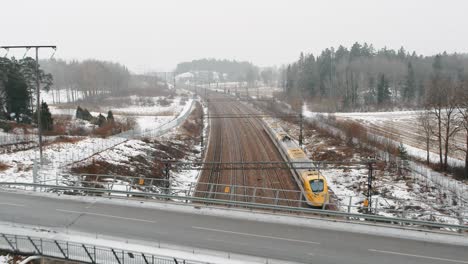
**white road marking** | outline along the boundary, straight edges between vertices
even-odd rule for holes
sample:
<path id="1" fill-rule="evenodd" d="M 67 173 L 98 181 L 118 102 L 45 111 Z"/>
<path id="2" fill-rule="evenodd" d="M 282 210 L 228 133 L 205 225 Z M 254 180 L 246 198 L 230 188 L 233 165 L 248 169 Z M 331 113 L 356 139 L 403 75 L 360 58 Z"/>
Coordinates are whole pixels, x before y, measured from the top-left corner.
<path id="1" fill-rule="evenodd" d="M 24 207 L 25 205 L 20 204 L 6 203 L 1 203 L 0 201 L 0 205 L 14 206 L 19 207 Z"/>
<path id="2" fill-rule="evenodd" d="M 224 230 L 207 228 L 204 227 L 192 226 L 193 229 L 205 230 L 209 231 L 225 233 L 232 234 L 248 236 L 255 237 L 271 239 L 284 240 L 284 241 L 297 242 L 312 244 L 321 244 L 318 242 L 307 241 L 301 240 L 293 239 L 278 237 L 262 235 L 259 235 L 247 233 L 237 232 Z"/>
<path id="3" fill-rule="evenodd" d="M 367 249 L 372 252 L 377 252 L 381 253 L 397 255 L 413 257 L 417 258 L 421 258 L 434 260 L 438 260 L 447 262 L 460 263 L 468 263 L 468 261 L 457 260 L 451 259 L 442 258 L 434 257 L 419 255 L 403 253 L 398 252 L 386 251 L 374 249 Z"/>
<path id="4" fill-rule="evenodd" d="M 91 208 L 96 202 L 97 201 L 95 201 L 91 203 L 86 207 L 84 208 L 88 209 Z"/>
<path id="5" fill-rule="evenodd" d="M 56 211 L 64 212 L 68 213 L 83 214 L 99 216 L 104 217 L 119 219 L 126 220 L 144 222 L 151 223 L 155 223 L 157 222 L 149 220 L 134 218 L 130 218 L 117 216 L 111 215 L 101 214 L 97 213 L 85 212 L 74 211 L 70 210 L 56 209 Z"/>

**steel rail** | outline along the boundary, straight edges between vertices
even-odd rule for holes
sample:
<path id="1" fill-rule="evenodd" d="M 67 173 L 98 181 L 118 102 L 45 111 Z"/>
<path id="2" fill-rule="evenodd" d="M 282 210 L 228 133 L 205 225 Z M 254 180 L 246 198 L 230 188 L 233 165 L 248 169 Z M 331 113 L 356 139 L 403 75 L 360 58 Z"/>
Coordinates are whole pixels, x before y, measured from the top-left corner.
<path id="1" fill-rule="evenodd" d="M 284 199 L 289 200 L 287 196 L 288 196 L 284 191 L 289 189 L 290 188 L 285 188 L 286 183 L 283 183 L 285 179 L 278 174 L 278 170 L 273 170 L 273 174 L 277 177 L 274 177 L 277 179 L 277 183 L 282 191 L 279 192 L 280 195 L 284 196 Z M 265 142 L 265 138 L 257 134 L 256 133 L 257 140 L 263 143 L 261 144 L 265 146 L 268 144 Z M 268 157 L 270 156 L 265 148 L 261 148 L 262 153 L 263 153 Z M 251 126 L 255 128 L 255 124 L 253 122 L 253 120 L 249 119 L 248 121 Z M 268 177 L 269 182 L 270 180 L 270 185 L 273 186 L 273 182 L 271 177 Z M 290 206 L 291 202 L 292 201 L 286 201 L 288 206 Z M 260 124 L 261 128 L 260 130 L 261 132 L 263 128 L 263 124 Z M 265 136 L 269 139 L 271 138 L 267 135 Z M 279 152 L 277 153 L 280 154 L 281 158 L 284 159 Z M 274 142 L 272 142 L 273 146 L 275 146 Z M 261 120 L 259 120 L 259 122 L 264 122 Z M 280 150 L 275 149 L 278 151 Z"/>
<path id="2" fill-rule="evenodd" d="M 31 183 L 1 182 L 0 185 L 7 186 L 21 186 L 40 187 L 45 189 L 66 190 L 84 191 L 100 193 L 110 193 L 108 192 L 144 197 L 151 197 L 164 200 L 172 199 L 177 200 L 183 200 L 210 204 L 229 205 L 240 206 L 254 209 L 280 211 L 303 213 L 307 213 L 319 215 L 339 217 L 344 221 L 355 223 L 363 222 L 361 221 L 350 221 L 353 219 L 363 219 L 370 221 L 395 224 L 395 223 L 433 228 L 442 228 L 456 230 L 460 232 L 464 231 L 468 232 L 468 225 L 464 225 L 446 224 L 427 221 L 401 218 L 395 217 L 395 218 L 383 216 L 350 213 L 309 208 L 294 207 L 279 205 L 264 204 L 245 202 L 203 198 L 197 197 L 166 194 L 160 194 L 140 192 L 132 192 L 117 190 L 109 190 L 97 188 L 91 188 L 71 186 L 45 185 Z"/>

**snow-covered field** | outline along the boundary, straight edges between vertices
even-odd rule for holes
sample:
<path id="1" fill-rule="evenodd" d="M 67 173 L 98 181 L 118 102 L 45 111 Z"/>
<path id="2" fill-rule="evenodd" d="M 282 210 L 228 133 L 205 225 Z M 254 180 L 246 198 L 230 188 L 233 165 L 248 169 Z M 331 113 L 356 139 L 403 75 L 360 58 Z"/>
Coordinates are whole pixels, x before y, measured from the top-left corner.
<path id="1" fill-rule="evenodd" d="M 134 114 L 145 113 L 149 115 L 136 116 L 136 120 L 138 125 L 136 129 L 105 138 L 93 137 L 76 137 L 78 142 L 61 142 L 57 144 L 52 144 L 44 146 L 43 151 L 45 164 L 40 169 L 37 175 L 39 176 L 37 180 L 43 182 L 60 182 L 59 176 L 65 167 L 71 164 L 97 156 L 104 157 L 105 161 L 116 162 L 122 162 L 129 157 L 142 154 L 147 146 L 140 140 L 128 140 L 132 138 L 159 136 L 175 128 L 182 123 L 191 111 L 193 104 L 192 99 L 187 100 L 184 105 L 180 103 L 181 98 L 176 97 L 171 104 L 164 106 L 160 106 L 154 105 L 149 107 L 143 106 L 142 107 L 134 106 L 119 109 L 122 115 L 116 115 L 115 119 L 128 113 Z M 5 154 L 0 155 L 0 162 L 6 166 L 6 170 L 0 171 L 0 181 L 17 182 L 24 182 L 29 183 L 33 182 L 33 176 L 35 160 L 39 158 L 38 149 L 32 149 Z M 69 114 L 74 116 L 74 109 L 51 108 L 53 114 Z M 82 120 L 72 119 L 71 125 L 85 126 L 90 125 L 86 120 L 82 125 Z M 167 114 L 160 118 L 157 114 L 163 111 Z M 125 108 L 129 111 L 125 112 Z"/>
<path id="2" fill-rule="evenodd" d="M 48 103 L 50 106 L 50 104 L 61 103 L 65 103 L 72 102 L 72 98 L 71 91 L 67 90 L 52 90 L 48 91 L 41 91 L 41 100 Z M 81 92 L 76 92 L 76 96 L 75 100 L 82 99 L 85 95 Z"/>
<path id="3" fill-rule="evenodd" d="M 338 120 L 349 120 L 357 122 L 366 127 L 371 135 L 382 140 L 391 141 L 397 146 L 402 142 L 410 155 L 421 160 L 426 160 L 425 140 L 424 142 L 423 133 L 418 124 L 418 115 L 423 111 L 404 111 L 382 112 L 365 112 L 343 113 L 319 113 L 309 111 L 305 105 L 303 111 L 305 117 L 313 118 L 319 115 L 328 116 L 333 115 Z M 460 151 L 450 151 L 449 156 L 448 163 L 453 166 L 464 167 L 464 153 Z M 430 150 L 430 160 L 434 163 L 439 163 L 439 158 L 437 144 L 433 140 Z M 454 138 L 456 145 L 462 148 L 466 145 L 466 135 L 464 131 L 460 131 Z"/>

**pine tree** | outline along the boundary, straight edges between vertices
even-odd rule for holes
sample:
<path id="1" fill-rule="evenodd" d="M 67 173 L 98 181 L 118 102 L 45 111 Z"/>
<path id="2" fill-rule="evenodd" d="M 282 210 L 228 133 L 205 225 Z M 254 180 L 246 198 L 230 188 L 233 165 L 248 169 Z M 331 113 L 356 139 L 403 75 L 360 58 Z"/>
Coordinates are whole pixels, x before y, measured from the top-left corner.
<path id="1" fill-rule="evenodd" d="M 106 123 L 106 118 L 101 114 L 100 113 L 97 119 L 97 125 L 100 127 L 104 126 Z"/>
<path id="2" fill-rule="evenodd" d="M 83 110 L 79 105 L 76 110 L 75 118 L 76 117 L 78 119 L 83 119 Z"/>
<path id="3" fill-rule="evenodd" d="M 388 101 L 390 98 L 390 94 L 388 80 L 385 79 L 385 75 L 383 74 L 381 74 L 378 85 L 377 86 L 377 103 L 380 104 L 388 102 Z"/>
<path id="4" fill-rule="evenodd" d="M 30 121 L 31 113 L 29 106 L 30 99 L 30 95 L 28 91 L 28 87 L 20 71 L 20 68 L 18 64 L 14 59 L 9 66 L 9 70 L 7 74 L 7 80 L 4 89 L 7 113 L 18 122 L 25 122 Z"/>
<path id="5" fill-rule="evenodd" d="M 402 175 L 404 170 L 405 171 L 407 170 L 409 166 L 409 161 L 408 163 L 409 157 L 408 153 L 405 147 L 401 142 L 400 145 L 398 147 L 398 155 L 400 163 L 399 168 L 399 174 Z"/>
<path id="6" fill-rule="evenodd" d="M 52 115 L 46 102 L 42 102 L 41 107 L 41 125 L 44 130 L 51 131 L 53 130 L 53 120 Z"/>
<path id="7" fill-rule="evenodd" d="M 107 116 L 107 122 L 112 123 L 114 123 L 114 118 L 113 114 L 111 110 L 109 110 Z"/>
<path id="8" fill-rule="evenodd" d="M 408 62 L 407 70 L 406 83 L 404 87 L 403 94 L 403 100 L 408 101 L 406 102 L 413 100 L 415 95 L 416 86 L 415 75 L 413 67 L 411 62 Z"/>

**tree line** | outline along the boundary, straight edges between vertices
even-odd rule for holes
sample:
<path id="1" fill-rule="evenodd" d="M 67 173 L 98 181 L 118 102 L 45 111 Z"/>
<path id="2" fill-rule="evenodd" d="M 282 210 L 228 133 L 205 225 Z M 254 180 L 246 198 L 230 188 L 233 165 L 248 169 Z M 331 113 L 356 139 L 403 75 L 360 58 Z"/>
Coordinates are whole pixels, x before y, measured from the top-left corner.
<path id="1" fill-rule="evenodd" d="M 440 170 L 449 171 L 449 166 L 448 157 L 451 152 L 460 151 L 465 154 L 465 178 L 468 179 L 468 77 L 460 71 L 456 74 L 445 67 L 447 57 L 443 55 L 436 55 L 433 60 L 432 68 L 427 85 L 426 93 L 422 105 L 424 109 L 418 117 L 419 124 L 426 147 L 427 157 L 427 163 L 430 163 L 429 154 L 431 145 L 435 143 L 438 149 L 439 163 Z M 460 133 L 465 136 L 465 145 L 461 146 L 457 145 L 454 139 Z"/>
<path id="2" fill-rule="evenodd" d="M 284 67 L 281 74 L 281 83 L 288 96 L 306 96 L 313 99 L 327 99 L 327 108 L 336 111 L 362 111 L 385 108 L 390 109 L 394 107 L 419 107 L 425 104 L 432 80 L 433 64 L 438 63 L 442 72 L 456 82 L 461 82 L 468 74 L 468 56 L 464 54 L 450 54 L 444 53 L 434 56 L 425 56 L 419 55 L 415 52 L 408 52 L 402 47 L 398 50 L 383 48 L 377 51 L 372 45 L 356 43 L 349 49 L 341 45 L 337 49 L 329 48 L 324 50 L 317 56 L 301 53 L 298 60 Z"/>
<path id="3" fill-rule="evenodd" d="M 40 62 L 43 68 L 53 76 L 55 81 L 51 88 L 58 91 L 61 90 L 66 93 L 67 101 L 75 101 L 81 98 L 95 98 L 105 94 L 122 92 L 126 90 L 130 87 L 131 74 L 126 67 L 118 63 L 94 60 L 74 61 L 70 61 L 51 59 L 53 60 L 45 60 Z"/>
<path id="4" fill-rule="evenodd" d="M 184 62 L 178 64 L 175 70 L 176 74 L 179 74 L 189 72 L 195 72 L 199 73 L 197 77 L 202 81 L 207 82 L 246 82 L 251 84 L 260 79 L 260 71 L 258 67 L 249 62 L 232 60 L 202 59 Z"/>
<path id="5" fill-rule="evenodd" d="M 30 57 L 28 57 L 18 60 L 14 58 L 0 58 L 0 119 L 13 120 L 17 122 L 28 123 L 35 122 L 34 114 L 36 107 L 36 103 L 35 99 L 37 94 L 37 86 L 36 61 Z M 40 89 L 47 91 L 50 89 L 53 83 L 53 78 L 51 74 L 45 72 L 42 67 L 39 67 L 39 79 Z M 42 103 L 42 109 L 47 112 L 41 117 L 46 118 L 46 130 L 50 123 L 47 104 Z"/>

